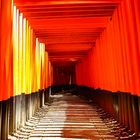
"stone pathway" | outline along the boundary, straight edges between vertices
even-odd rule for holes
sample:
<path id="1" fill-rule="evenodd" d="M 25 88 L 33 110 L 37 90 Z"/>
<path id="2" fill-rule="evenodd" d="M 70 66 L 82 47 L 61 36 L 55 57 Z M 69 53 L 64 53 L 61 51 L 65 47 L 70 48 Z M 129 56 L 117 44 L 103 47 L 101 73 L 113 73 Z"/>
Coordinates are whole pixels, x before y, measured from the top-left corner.
<path id="1" fill-rule="evenodd" d="M 79 140 L 77 139 L 84 140 L 116 140 L 117 138 L 111 133 L 110 129 L 100 117 L 98 113 L 98 108 L 96 105 L 92 105 L 77 96 L 69 94 L 64 94 L 66 95 L 54 95 L 52 98 L 52 102 L 49 106 L 45 105 L 43 108 L 39 109 L 33 117 L 27 122 L 26 121 L 26 125 L 14 134 L 14 137 L 11 137 L 11 140 L 18 140 L 16 139 L 24 140 L 28 140 L 26 139 L 33 140 L 57 140 L 61 139 L 68 140 Z"/>

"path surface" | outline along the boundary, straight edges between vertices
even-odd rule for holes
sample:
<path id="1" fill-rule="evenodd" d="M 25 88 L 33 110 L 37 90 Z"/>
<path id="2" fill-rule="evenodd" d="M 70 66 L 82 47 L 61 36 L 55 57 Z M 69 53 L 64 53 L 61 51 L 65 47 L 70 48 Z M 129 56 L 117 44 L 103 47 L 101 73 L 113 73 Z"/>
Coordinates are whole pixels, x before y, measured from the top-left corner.
<path id="1" fill-rule="evenodd" d="M 40 140 L 57 140 L 61 139 L 70 140 L 68 139 L 75 140 L 80 139 L 89 140 L 87 139 L 94 140 L 116 140 L 115 136 L 111 134 L 109 129 L 102 120 L 99 116 L 98 114 L 96 105 L 90 105 L 87 101 L 83 100 L 78 97 L 74 95 L 68 94 L 64 95 L 56 95 L 52 98 L 52 102 L 49 107 L 46 105 L 37 112 L 36 113 L 34 117 L 33 117 L 27 122 L 25 127 L 24 127 L 16 134 L 19 139 Z"/>

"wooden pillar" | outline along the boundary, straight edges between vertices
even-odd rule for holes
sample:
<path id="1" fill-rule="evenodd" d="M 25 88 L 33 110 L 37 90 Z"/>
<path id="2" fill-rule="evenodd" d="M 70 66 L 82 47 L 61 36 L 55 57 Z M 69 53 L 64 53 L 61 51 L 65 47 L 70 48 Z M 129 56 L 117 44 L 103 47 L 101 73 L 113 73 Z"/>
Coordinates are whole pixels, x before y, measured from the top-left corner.
<path id="1" fill-rule="evenodd" d="M 14 97 L 11 97 L 9 100 L 9 134 L 11 135 L 14 130 L 15 119 L 14 114 Z"/>
<path id="2" fill-rule="evenodd" d="M 21 94 L 21 125 L 23 126 L 25 124 L 26 118 L 26 114 L 25 101 L 25 94 L 23 94 L 25 93 Z"/>
<path id="3" fill-rule="evenodd" d="M 138 95 L 138 107 L 139 117 L 139 121 L 140 119 L 140 97 Z M 139 135 L 140 135 L 140 134 L 139 133 Z"/>
<path id="4" fill-rule="evenodd" d="M 2 132 L 1 134 L 2 130 L 2 101 L 0 101 L 0 139 L 2 135 L 1 136 Z"/>
<path id="5" fill-rule="evenodd" d="M 112 93 L 113 98 L 112 96 L 113 100 L 113 112 L 115 113 L 113 113 L 115 118 L 118 120 L 119 120 L 118 117 L 119 108 L 118 101 L 118 93 Z"/>
<path id="6" fill-rule="evenodd" d="M 127 103 L 128 107 L 127 105 L 128 111 L 128 119 L 129 121 L 128 126 L 130 130 L 133 130 L 134 129 L 133 122 L 132 108 L 131 98 L 131 94 L 129 92 L 127 95 Z"/>
<path id="7" fill-rule="evenodd" d="M 8 139 L 9 127 L 9 119 L 8 121 L 9 115 L 9 108 L 10 110 L 9 104 L 9 100 L 10 96 L 13 96 L 13 86 L 12 79 L 13 81 L 12 64 L 12 0 L 0 0 L 0 86 L 1 84 L 0 93 L 0 131 L 0 139 L 2 140 L 6 140 Z"/>
<path id="8" fill-rule="evenodd" d="M 8 106 L 7 101 L 2 101 L 2 117 L 1 121 L 2 119 L 1 126 L 2 126 L 1 131 L 1 140 L 7 140 L 8 138 Z"/>
<path id="9" fill-rule="evenodd" d="M 44 103 L 47 103 L 49 100 L 49 86 L 46 90 L 45 88 L 44 95 Z"/>
<path id="10" fill-rule="evenodd" d="M 127 95 L 129 93 L 123 93 L 123 100 L 122 104 L 124 104 L 124 123 L 127 127 L 129 123 L 128 112 L 128 108 Z"/>
<path id="11" fill-rule="evenodd" d="M 140 122 L 139 112 L 138 101 L 138 96 L 136 95 L 131 95 L 132 105 L 132 110 L 133 118 L 134 130 L 138 136 L 140 132 L 140 124 L 139 126 Z"/>

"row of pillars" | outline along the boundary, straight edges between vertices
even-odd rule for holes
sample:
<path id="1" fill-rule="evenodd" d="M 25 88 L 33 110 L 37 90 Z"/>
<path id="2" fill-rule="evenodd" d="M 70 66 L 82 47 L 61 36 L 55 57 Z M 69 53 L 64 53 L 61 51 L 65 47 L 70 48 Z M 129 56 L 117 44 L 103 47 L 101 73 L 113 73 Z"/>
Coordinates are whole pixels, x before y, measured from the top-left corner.
<path id="1" fill-rule="evenodd" d="M 137 136 L 140 136 L 140 97 L 136 95 L 133 95 L 129 93 L 119 92 L 112 92 L 104 90 L 98 89 L 95 90 L 91 88 L 81 86 L 77 88 L 77 93 L 81 94 L 87 98 L 88 100 L 92 100 L 101 106 L 104 110 L 110 114 L 121 124 L 127 127 L 132 131 L 136 133 Z"/>
<path id="2" fill-rule="evenodd" d="M 49 90 L 47 89 L 45 90 L 40 90 L 37 92 L 29 94 L 23 94 L 13 97 L 10 98 L 10 99 L 3 101 L 0 102 L 0 139 L 2 140 L 6 140 L 8 139 L 8 135 L 12 135 L 12 133 L 16 132 L 20 127 L 24 126 L 26 121 L 30 119 L 34 114 L 37 109 L 41 107 L 46 103 L 48 102 L 49 96 Z"/>

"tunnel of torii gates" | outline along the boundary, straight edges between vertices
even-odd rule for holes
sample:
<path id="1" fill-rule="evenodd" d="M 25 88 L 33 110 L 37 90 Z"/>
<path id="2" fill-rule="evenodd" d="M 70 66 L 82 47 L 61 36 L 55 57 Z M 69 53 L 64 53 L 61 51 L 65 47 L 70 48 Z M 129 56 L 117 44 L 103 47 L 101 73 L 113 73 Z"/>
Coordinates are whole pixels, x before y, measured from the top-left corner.
<path id="1" fill-rule="evenodd" d="M 24 125 L 25 121 L 29 119 L 34 114 L 35 110 L 43 105 L 48 99 L 50 86 L 54 92 L 58 89 L 76 88 L 78 93 L 84 94 L 90 99 L 95 98 L 102 107 L 116 118 L 121 123 L 127 126 L 138 135 L 140 134 L 140 0 L 57 0 L 0 0 L 0 132 L 0 139 L 5 140 L 9 134 L 18 129 L 19 126 Z"/>

